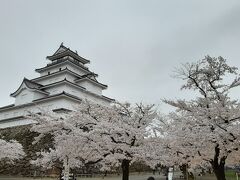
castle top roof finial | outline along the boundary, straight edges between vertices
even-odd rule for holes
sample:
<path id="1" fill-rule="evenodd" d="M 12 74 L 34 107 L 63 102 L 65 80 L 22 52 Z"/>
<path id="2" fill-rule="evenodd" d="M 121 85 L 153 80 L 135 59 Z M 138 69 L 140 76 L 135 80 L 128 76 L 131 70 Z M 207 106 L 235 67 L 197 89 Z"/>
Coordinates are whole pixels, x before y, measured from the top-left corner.
<path id="1" fill-rule="evenodd" d="M 78 55 L 78 53 L 76 50 L 75 52 L 73 51 L 69 48 L 63 45 L 63 41 L 60 46 L 56 52 L 52 55 L 51 56 L 47 56 L 47 59 L 53 61 L 58 59 L 63 58 L 67 56 L 70 56 L 77 61 L 81 62 L 83 64 L 89 63 L 90 61 Z"/>

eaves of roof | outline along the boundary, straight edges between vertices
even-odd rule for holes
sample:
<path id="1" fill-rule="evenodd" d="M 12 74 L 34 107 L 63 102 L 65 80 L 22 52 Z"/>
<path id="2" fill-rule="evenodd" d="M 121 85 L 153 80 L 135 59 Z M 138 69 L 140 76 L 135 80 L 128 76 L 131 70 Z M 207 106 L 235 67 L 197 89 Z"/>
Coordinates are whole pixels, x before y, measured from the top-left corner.
<path id="1" fill-rule="evenodd" d="M 70 56 L 75 59 L 79 61 L 84 64 L 86 64 L 90 62 L 90 61 L 80 56 L 76 53 L 69 49 L 68 49 L 64 51 L 53 55 L 51 56 L 47 56 L 47 59 L 52 60 L 52 61 L 66 56 Z"/>
<path id="2" fill-rule="evenodd" d="M 71 82 L 66 79 L 65 79 L 61 81 L 60 81 L 50 84 L 44 86 L 40 89 L 43 89 L 53 86 L 63 83 L 67 83 L 73 86 L 80 88 L 83 92 L 99 97 L 105 99 L 109 101 L 115 101 L 115 100 L 105 96 L 96 94 L 86 90 L 87 89 L 83 87 Z"/>
<path id="3" fill-rule="evenodd" d="M 6 106 L 0 107 L 0 111 L 2 109 L 10 108 L 16 106 L 13 104 L 11 104 Z"/>
<path id="4" fill-rule="evenodd" d="M 67 72 L 70 73 L 75 76 L 79 78 L 81 78 L 81 75 L 78 74 L 70 70 L 66 67 L 66 68 L 60 71 L 53 72 L 53 73 L 42 76 L 32 79 L 32 81 L 33 81 L 46 78 L 52 76 L 63 73 L 63 72 Z"/>
<path id="5" fill-rule="evenodd" d="M 5 110 L 18 108 L 25 107 L 33 105 L 37 105 L 37 103 L 47 100 L 56 98 L 61 97 L 65 97 L 70 98 L 76 101 L 81 101 L 81 99 L 75 96 L 70 94 L 63 91 L 64 92 L 48 96 L 38 99 L 37 99 L 32 102 L 20 105 L 15 106 L 14 104 L 8 106 L 2 107 L 0 108 L 0 112 Z"/>
<path id="6" fill-rule="evenodd" d="M 60 81 L 45 85 L 40 88 L 43 89 L 53 86 L 63 83 L 67 83 L 71 85 L 79 88 L 83 90 L 86 90 L 86 88 L 79 85 L 71 82 L 69 81 L 65 78 L 65 79 Z"/>
<path id="7" fill-rule="evenodd" d="M 80 78 L 75 80 L 75 82 L 78 82 L 86 80 L 90 81 L 103 88 L 104 89 L 106 89 L 108 86 L 104 84 L 100 83 L 99 82 L 88 77 L 83 77 L 85 78 Z"/>
<path id="8" fill-rule="evenodd" d="M 88 68 L 73 62 L 74 61 L 72 61 L 68 59 L 61 59 L 63 60 L 59 60 L 55 63 L 48 64 L 48 65 L 42 68 L 35 69 L 36 72 L 42 72 L 42 71 L 47 69 L 50 68 L 55 67 L 53 66 L 58 66 L 67 62 L 69 62 L 75 66 L 79 68 L 79 67 L 86 72 L 89 72 L 87 73 L 91 72 Z"/>
<path id="9" fill-rule="evenodd" d="M 53 98 L 61 96 L 65 96 L 71 98 L 75 100 L 82 101 L 82 99 L 78 97 L 65 92 L 64 90 L 62 93 L 60 93 L 48 96 L 38 99 L 37 99 L 32 102 L 39 102 L 46 99 Z"/>
<path id="10" fill-rule="evenodd" d="M 22 85 L 25 84 L 28 89 L 39 92 L 40 93 L 48 95 L 49 93 L 44 91 L 38 88 L 42 87 L 42 85 L 32 81 L 25 78 L 24 79 L 19 87 L 14 93 L 10 94 L 10 96 L 15 97 L 16 97 L 16 96 L 21 89 Z"/>

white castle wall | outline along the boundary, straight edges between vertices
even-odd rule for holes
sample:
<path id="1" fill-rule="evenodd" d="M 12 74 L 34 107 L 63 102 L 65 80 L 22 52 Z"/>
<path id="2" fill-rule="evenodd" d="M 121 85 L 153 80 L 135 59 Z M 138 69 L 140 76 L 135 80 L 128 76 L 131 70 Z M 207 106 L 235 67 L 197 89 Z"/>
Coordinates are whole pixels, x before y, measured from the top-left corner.
<path id="1" fill-rule="evenodd" d="M 88 81 L 81 81 L 77 83 L 79 85 L 86 88 L 87 90 L 94 93 L 98 95 L 102 95 L 102 88 L 98 86 L 97 86 L 94 84 Z"/>
<path id="2" fill-rule="evenodd" d="M 13 121 L 8 121 L 3 123 L 3 122 L 1 123 L 0 121 L 0 129 L 12 127 L 17 126 L 26 125 L 35 123 L 35 122 L 27 118 L 21 119 L 17 119 L 17 118 Z"/>
<path id="3" fill-rule="evenodd" d="M 66 71 L 61 73 L 55 74 L 54 74 L 38 79 L 33 79 L 33 81 L 42 85 L 46 85 L 51 84 L 56 82 L 61 81 L 65 79 L 67 79 L 69 81 L 74 83 L 74 81 L 76 78 L 75 76 L 70 73 L 69 73 Z"/>
<path id="4" fill-rule="evenodd" d="M 71 65 L 67 66 L 68 69 L 80 75 L 82 75 L 86 74 L 86 70 L 84 70 L 77 66 Z"/>
<path id="5" fill-rule="evenodd" d="M 75 87 L 71 85 L 64 83 L 61 84 L 51 87 L 50 86 L 47 90 L 51 95 L 58 94 L 64 91 L 65 92 L 75 96 L 81 99 L 88 99 L 94 102 L 104 105 L 109 105 L 109 101 L 105 100 L 101 98 L 101 95 L 97 96 L 94 95 L 92 91 L 84 90 L 82 90 L 77 87 Z"/>
<path id="6" fill-rule="evenodd" d="M 33 101 L 34 96 L 34 92 L 29 91 L 28 89 L 23 89 L 25 90 L 22 90 L 20 94 L 16 97 L 15 101 L 15 105 L 19 105 L 28 103 Z"/>
<path id="7" fill-rule="evenodd" d="M 102 99 L 101 96 L 98 96 L 94 95 L 92 91 L 84 90 L 79 90 L 79 88 L 67 85 L 65 87 L 65 92 L 69 93 L 70 94 L 74 95 L 82 99 L 87 99 L 92 101 L 96 103 L 98 103 L 102 105 L 107 106 L 109 105 L 109 101 Z"/>
<path id="8" fill-rule="evenodd" d="M 32 103 L 33 104 L 19 106 L 15 108 L 11 108 L 3 110 L 0 110 L 0 129 L 3 128 L 17 126 L 22 125 L 31 124 L 34 122 L 26 117 L 22 119 L 16 118 L 22 116 L 27 116 L 30 112 L 34 113 L 38 113 L 42 111 L 42 110 L 49 111 L 51 110 L 65 108 L 65 109 L 74 110 L 77 106 L 79 102 L 75 100 L 70 99 L 66 97 L 59 97 L 51 100 L 45 101 L 46 102 Z M 89 95 L 85 94 L 85 98 L 91 101 L 96 102 L 105 106 L 109 106 L 109 102 L 99 98 Z"/>
<path id="9" fill-rule="evenodd" d="M 60 67 L 62 71 L 63 70 L 67 68 L 72 71 L 80 75 L 82 75 L 86 74 L 86 70 L 84 70 L 80 67 L 69 62 L 62 62 L 64 63 L 57 64 L 53 66 L 48 66 L 50 67 L 40 73 L 40 76 L 44 76 L 48 75 L 49 72 L 52 73 L 60 71 Z"/>
<path id="10" fill-rule="evenodd" d="M 33 103 L 29 105 L 23 106 L 16 108 L 11 108 L 3 110 L 0 110 L 0 128 L 4 128 L 5 127 L 29 124 L 33 122 L 26 119 L 28 118 L 20 119 L 18 121 L 17 117 L 15 120 L 5 121 L 8 119 L 14 118 L 16 117 L 25 116 L 29 114 L 29 112 L 36 113 L 37 113 L 43 110 L 48 111 L 56 109 L 64 108 L 67 109 L 74 110 L 78 102 L 74 100 L 72 100 L 68 98 L 62 97 L 58 97 L 60 98 L 53 99 L 46 102 L 40 102 L 35 104 Z"/>
<path id="11" fill-rule="evenodd" d="M 37 99 L 39 99 L 47 95 L 31 90 L 27 89 L 25 85 L 23 85 L 23 88 L 20 93 L 16 96 L 15 100 L 15 104 L 16 106 L 19 105 L 29 103 Z"/>
<path id="12" fill-rule="evenodd" d="M 64 108 L 66 109 L 73 110 L 75 106 L 79 103 L 79 100 L 69 97 L 63 95 L 59 96 L 52 97 L 42 100 L 40 99 L 48 95 L 46 95 L 36 91 L 28 89 L 24 83 L 21 91 L 16 98 L 14 107 L 5 108 L 0 110 L 0 128 L 2 128 L 29 124 L 34 123 L 25 117 L 29 112 L 36 113 L 40 112 L 42 110 L 49 110 L 60 109 Z M 60 84 L 55 84 L 51 86 L 45 88 L 44 91 L 48 92 L 50 96 L 62 93 L 63 91 L 67 93 L 77 97 L 80 99 L 87 99 L 96 103 L 106 106 L 110 106 L 110 101 L 102 97 L 102 88 L 91 82 L 87 81 L 82 81 L 77 84 L 87 89 L 82 89 L 71 84 L 65 82 Z M 89 72 L 67 61 L 50 67 L 46 70 L 40 73 L 43 78 L 38 78 L 31 80 L 44 86 L 67 79 L 69 82 L 75 83 L 75 80 L 79 77 L 69 72 L 64 70 L 66 67 L 80 76 Z M 59 73 L 53 74 L 53 73 L 61 71 Z M 39 101 L 33 101 L 39 99 Z M 19 118 L 23 116 L 25 118 Z M 50 74 L 47 73 L 50 72 Z"/>

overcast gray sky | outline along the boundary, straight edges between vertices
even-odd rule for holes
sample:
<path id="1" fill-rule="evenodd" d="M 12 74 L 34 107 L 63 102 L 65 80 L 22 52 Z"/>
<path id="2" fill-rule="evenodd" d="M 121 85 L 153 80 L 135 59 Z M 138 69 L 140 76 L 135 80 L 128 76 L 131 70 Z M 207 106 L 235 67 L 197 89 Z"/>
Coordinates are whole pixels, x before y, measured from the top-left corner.
<path id="1" fill-rule="evenodd" d="M 179 90 L 181 82 L 171 77 L 172 71 L 182 63 L 201 59 L 206 55 L 217 56 L 221 55 L 228 60 L 229 64 L 240 67 L 240 0 L 127 0 L 41 0 L 37 1 L 27 0 L 0 0 L 0 82 L 1 86 L 0 101 L 0 107 L 14 102 L 8 95 L 17 89 L 24 77 L 33 78 L 38 76 L 33 69 L 45 66 L 46 62 L 45 56 L 52 54 L 62 42 L 73 50 L 77 50 L 80 55 L 91 60 L 90 69 L 99 75 L 99 81 L 108 85 L 108 90 L 103 94 L 121 101 L 156 103 L 164 111 L 168 111 L 169 107 L 160 103 L 162 98 L 170 98 L 183 97 L 190 98 L 191 94 L 187 95 Z"/>

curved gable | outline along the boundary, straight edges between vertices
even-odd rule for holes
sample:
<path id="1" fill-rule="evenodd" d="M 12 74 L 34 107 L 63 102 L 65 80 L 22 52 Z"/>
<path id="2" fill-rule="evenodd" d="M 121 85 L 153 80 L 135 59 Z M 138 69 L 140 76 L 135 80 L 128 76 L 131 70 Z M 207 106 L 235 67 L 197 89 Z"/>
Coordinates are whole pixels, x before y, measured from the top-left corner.
<path id="1" fill-rule="evenodd" d="M 32 91 L 42 94 L 48 95 L 49 93 L 46 92 L 38 88 L 40 88 L 43 86 L 39 84 L 31 81 L 25 78 L 24 79 L 21 84 L 19 88 L 13 93 L 9 96 L 14 97 L 15 97 L 19 95 L 22 91 L 27 89 L 28 91 Z"/>

